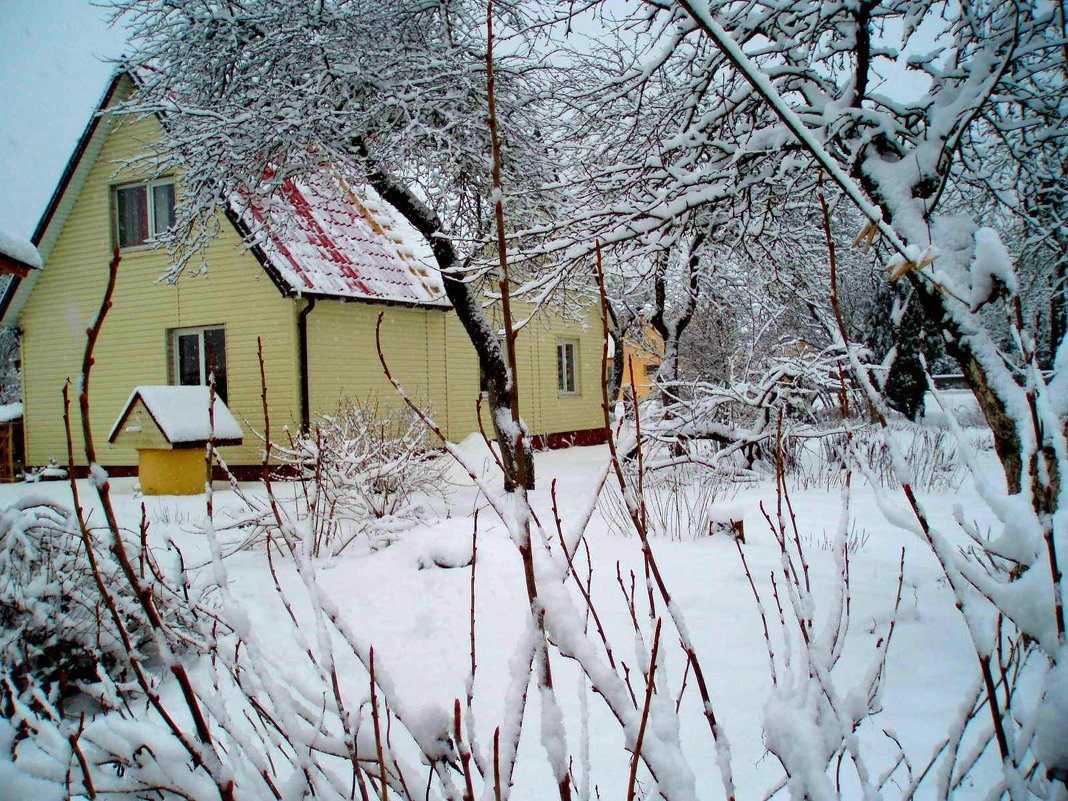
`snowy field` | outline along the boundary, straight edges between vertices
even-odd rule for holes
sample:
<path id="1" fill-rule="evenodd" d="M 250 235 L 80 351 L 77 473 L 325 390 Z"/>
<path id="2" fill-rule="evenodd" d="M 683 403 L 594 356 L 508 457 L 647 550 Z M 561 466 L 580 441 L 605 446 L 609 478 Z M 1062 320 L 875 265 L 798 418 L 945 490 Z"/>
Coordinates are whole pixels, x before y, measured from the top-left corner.
<path id="1" fill-rule="evenodd" d="M 315 562 L 319 585 L 363 642 L 374 647 L 378 669 L 395 683 L 395 695 L 428 727 L 449 725 L 454 699 L 463 699 L 470 667 L 469 616 L 473 511 L 479 509 L 475 586 L 477 667 L 473 707 L 476 746 L 486 749 L 504 713 L 513 656 L 528 619 L 521 560 L 514 545 L 470 480 L 458 468 L 449 472 L 447 500 L 428 500 L 418 524 L 381 538 L 373 549 L 364 539 L 337 557 Z M 923 542 L 887 523 L 876 497 L 903 509 L 901 489 L 874 489 L 855 477 L 849 527 L 850 621 L 834 679 L 843 699 L 863 683 L 889 630 L 904 552 L 904 583 L 881 694 L 883 711 L 863 723 L 858 741 L 868 773 L 879 780 L 895 765 L 900 741 L 908 758 L 885 782 L 886 797 L 897 797 L 955 726 L 964 697 L 979 675 L 974 650 L 938 565 Z M 731 766 L 740 797 L 762 798 L 782 782 L 782 767 L 765 749 L 765 737 L 796 738 L 799 750 L 822 733 L 804 728 L 788 694 L 773 694 L 768 649 L 757 604 L 732 537 L 678 529 L 653 540 L 654 553 L 688 625 L 706 673 L 712 704 L 731 749 Z M 150 524 L 148 536 L 166 558 L 177 544 L 193 582 L 223 580 L 248 616 L 247 628 L 277 672 L 295 682 L 316 680 L 303 655 L 317 636 L 306 589 L 290 562 L 276 557 L 277 576 L 300 626 L 291 624 L 261 547 L 230 553 L 241 535 L 226 526 L 247 516 L 246 501 L 217 481 L 214 502 L 225 575 L 214 565 L 205 533 L 205 497 L 141 497 L 132 478 L 112 481 L 119 523 L 136 531 L 143 512 Z M 550 652 L 564 723 L 542 723 L 534 690 L 517 761 L 513 799 L 545 799 L 556 793 L 540 738 L 564 742 L 580 787 L 589 773 L 592 797 L 625 798 L 630 758 L 620 728 L 598 696 L 589 693 L 574 662 Z M 617 660 L 626 665 L 639 703 L 645 686 L 641 671 L 652 642 L 639 539 L 627 529 L 610 489 L 599 503 L 585 534 L 593 564 L 576 556 L 577 573 L 592 576 L 592 595 Z M 772 479 L 756 483 L 699 482 L 682 503 L 713 517 L 729 514 L 744 519 L 744 553 L 758 592 L 772 611 L 771 573 L 782 570 L 782 555 L 760 505 L 774 515 L 777 497 Z M 815 631 L 823 631 L 834 614 L 830 588 L 840 567 L 832 548 L 842 515 L 842 492 L 802 478 L 791 482 L 790 497 L 816 600 Z M 537 456 L 538 489 L 532 494 L 533 508 L 550 537 L 554 532 L 551 487 L 555 484 L 560 518 L 577 520 L 590 505 L 609 452 L 604 445 L 542 453 Z M 682 697 L 680 738 L 702 800 L 724 797 L 715 752 L 691 676 Z M 991 523 L 963 472 L 940 492 L 920 494 L 934 524 L 960 540 L 954 508 L 982 529 Z M 62 798 L 63 788 L 27 774 L 62 776 L 47 760 L 0 764 L 0 797 Z M 658 694 L 678 698 L 686 663 L 670 621 L 660 607 L 655 614 L 665 618 Z M 70 505 L 70 486 L 54 482 L 0 486 L 0 507 L 34 494 Z M 984 758 L 952 797 L 982 799 L 998 774 L 997 758 Z M 338 662 L 342 691 L 357 704 L 368 695 L 364 671 Z M 971 429 L 981 466 L 991 480 L 1000 482 L 1000 469 L 980 430 Z M 629 612 L 616 574 L 628 589 L 636 576 L 635 608 L 645 636 L 638 656 Z M 781 630 L 773 614 L 769 622 L 779 676 L 789 671 Z M 856 784 L 856 772 L 847 760 L 836 772 L 846 798 Z M 194 681 L 211 688 L 206 658 L 189 664 Z M 90 486 L 79 481 L 91 520 L 101 516 Z M 13 731 L 0 729 L 0 750 L 10 756 Z M 916 797 L 935 797 L 936 777 L 925 782 Z M 489 470 L 484 451 L 467 444 L 465 450 Z M 263 499 L 263 487 L 245 483 L 242 494 Z M 648 774 L 639 773 L 639 791 L 650 788 Z"/>

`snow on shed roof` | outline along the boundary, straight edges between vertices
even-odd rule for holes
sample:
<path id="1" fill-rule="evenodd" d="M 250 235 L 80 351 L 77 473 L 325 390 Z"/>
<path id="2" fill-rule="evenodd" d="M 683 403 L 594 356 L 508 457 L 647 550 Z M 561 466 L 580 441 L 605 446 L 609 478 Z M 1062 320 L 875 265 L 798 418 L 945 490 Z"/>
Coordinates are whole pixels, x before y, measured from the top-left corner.
<path id="1" fill-rule="evenodd" d="M 417 239 L 368 188 L 355 192 L 342 177 L 325 166 L 319 173 L 285 180 L 268 199 L 235 196 L 232 203 L 239 219 L 260 241 L 260 247 L 280 278 L 293 294 L 433 306 L 448 306 L 438 272 L 419 257 Z"/>
<path id="2" fill-rule="evenodd" d="M 139 386 L 134 389 L 107 438 L 112 443 L 123 429 L 130 412 L 140 400 L 168 442 L 177 447 L 195 447 L 205 444 L 212 438 L 208 410 L 210 394 L 207 386 Z M 217 445 L 240 444 L 243 438 L 242 429 L 222 400 L 216 396 L 213 409 L 214 437 Z"/>

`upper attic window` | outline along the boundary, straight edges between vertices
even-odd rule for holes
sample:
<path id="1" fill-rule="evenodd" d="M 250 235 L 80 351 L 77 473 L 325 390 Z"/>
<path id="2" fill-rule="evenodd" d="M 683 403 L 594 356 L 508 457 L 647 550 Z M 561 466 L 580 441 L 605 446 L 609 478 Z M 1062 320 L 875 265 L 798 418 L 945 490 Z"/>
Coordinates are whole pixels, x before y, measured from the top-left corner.
<path id="1" fill-rule="evenodd" d="M 115 226 L 115 241 L 121 249 L 133 248 L 148 245 L 155 236 L 171 227 L 174 221 L 175 192 L 173 179 L 165 178 L 153 181 L 116 187 L 114 191 Z"/>

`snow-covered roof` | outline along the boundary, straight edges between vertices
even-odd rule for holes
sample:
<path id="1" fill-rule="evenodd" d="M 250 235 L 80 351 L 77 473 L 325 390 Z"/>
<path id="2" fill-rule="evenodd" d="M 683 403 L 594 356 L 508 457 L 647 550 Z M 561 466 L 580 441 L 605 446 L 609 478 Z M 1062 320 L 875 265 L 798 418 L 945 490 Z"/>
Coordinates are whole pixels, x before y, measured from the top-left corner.
<path id="1" fill-rule="evenodd" d="M 354 190 L 344 178 L 325 166 L 319 173 L 283 181 L 268 199 L 234 197 L 231 205 L 245 227 L 253 233 L 275 274 L 291 293 L 298 295 L 436 306 L 447 306 L 439 273 L 420 255 L 418 237 L 368 188 Z"/>
<path id="2" fill-rule="evenodd" d="M 0 405 L 0 423 L 7 423 L 22 418 L 24 414 L 24 404 L 20 402 L 10 403 L 11 404 Z"/>
<path id="3" fill-rule="evenodd" d="M 10 234 L 0 229 L 0 267 L 8 267 L 9 262 L 11 268 L 22 268 L 21 273 L 28 269 L 42 269 L 42 259 L 36 247 L 28 240 Z M 14 271 L 11 269 L 5 269 L 4 272 Z"/>
<path id="4" fill-rule="evenodd" d="M 210 396 L 208 386 L 140 386 L 135 387 L 117 420 L 108 437 L 108 442 L 114 442 L 117 436 L 127 429 L 127 419 L 140 403 L 148 412 L 152 420 L 169 443 L 176 447 L 200 447 L 212 439 L 208 408 Z M 218 445 L 239 445 L 244 437 L 242 429 L 222 400 L 216 397 L 213 408 L 214 438 Z"/>

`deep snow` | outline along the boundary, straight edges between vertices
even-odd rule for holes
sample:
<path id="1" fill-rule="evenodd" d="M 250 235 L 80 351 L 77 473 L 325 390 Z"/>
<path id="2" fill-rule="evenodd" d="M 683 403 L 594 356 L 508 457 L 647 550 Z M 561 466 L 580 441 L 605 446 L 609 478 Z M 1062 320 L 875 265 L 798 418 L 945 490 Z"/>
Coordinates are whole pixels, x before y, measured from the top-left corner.
<path id="1" fill-rule="evenodd" d="M 469 480 L 454 469 L 448 503 L 436 502 L 437 520 L 396 534 L 389 547 L 357 550 L 318 563 L 321 584 L 359 635 L 374 646 L 379 666 L 390 673 L 406 705 L 449 711 L 455 698 L 463 699 L 468 668 L 468 605 L 472 511 L 480 507 L 477 571 L 477 672 L 474 708 L 479 741 L 484 748 L 503 713 L 511 657 L 528 619 L 522 567 L 514 545 Z M 915 767 L 922 767 L 933 747 L 945 737 L 965 694 L 978 675 L 975 655 L 937 564 L 922 541 L 888 524 L 876 507 L 874 490 L 858 482 L 851 497 L 856 546 L 852 555 L 852 622 L 840 675 L 860 682 L 886 630 L 894 600 L 901 549 L 905 551 L 905 581 L 902 605 L 889 656 L 882 711 L 859 735 L 872 771 L 879 776 L 896 755 L 890 734 L 903 742 Z M 730 538 L 687 533 L 681 540 L 654 539 L 653 547 L 705 666 L 715 710 L 732 745 L 734 778 L 742 797 L 761 797 L 781 779 L 781 767 L 765 750 L 763 717 L 770 690 L 768 659 L 758 609 Z M 586 533 L 593 558 L 593 594 L 613 646 L 643 686 L 638 667 L 647 656 L 634 653 L 634 635 L 616 578 L 617 565 L 626 581 L 633 570 L 642 588 L 639 539 L 619 535 L 612 504 L 602 502 Z M 135 529 L 144 504 L 155 544 L 178 543 L 188 568 L 195 572 L 211 560 L 201 527 L 204 517 L 204 498 L 140 498 L 134 479 L 115 479 L 112 486 L 120 523 Z M 287 624 L 261 550 L 237 552 L 225 560 L 231 586 L 272 660 L 300 665 L 298 634 Z M 553 529 L 550 488 L 555 481 L 563 520 L 574 519 L 587 506 L 608 453 L 604 446 L 542 453 L 537 456 L 538 489 L 531 494 L 533 507 L 547 531 Z M 793 489 L 792 498 L 818 601 L 838 569 L 829 547 L 841 513 L 838 490 Z M 721 485 L 718 502 L 744 514 L 746 556 L 762 598 L 770 599 L 769 573 L 781 566 L 781 556 L 758 505 L 774 508 L 774 484 Z M 629 760 L 621 732 L 596 694 L 588 698 L 592 780 L 603 798 L 623 796 Z M 683 701 L 682 742 L 696 777 L 699 799 L 723 797 L 714 753 L 692 680 Z M 520 749 L 513 798 L 546 798 L 553 785 L 539 734 L 536 692 Z M 579 673 L 571 661 L 552 656 L 570 755 L 579 767 L 581 707 Z M 992 523 L 967 481 L 958 492 L 922 496 L 936 525 L 954 533 L 953 510 L 958 504 L 981 530 Z M 245 513 L 241 500 L 219 482 L 213 497 L 220 536 L 237 542 L 242 536 L 225 526 Z M 62 483 L 0 486 L 0 507 L 32 491 L 70 504 L 70 488 Z M 684 662 L 673 632 L 665 622 L 663 654 L 671 693 L 678 693 Z M 999 773 L 995 758 L 985 760 L 955 798 L 980 798 Z M 27 781 L 16 766 L 0 761 L 0 796 L 5 797 Z M 304 597 L 294 570 L 283 563 L 282 585 L 297 599 Z M 1000 477 L 996 459 L 985 449 L 978 457 L 990 479 Z M 35 798 L 62 797 L 62 787 L 33 783 Z M 342 676 L 356 694 L 366 676 Z M 0 724 L 0 748 L 7 755 L 10 732 Z M 903 503 L 899 491 L 881 490 L 896 503 Z M 253 496 L 263 491 L 254 484 L 241 487 Z M 86 483 L 81 498 L 95 498 Z M 843 767 L 845 788 L 853 781 Z M 918 797 L 932 793 L 933 781 Z"/>

